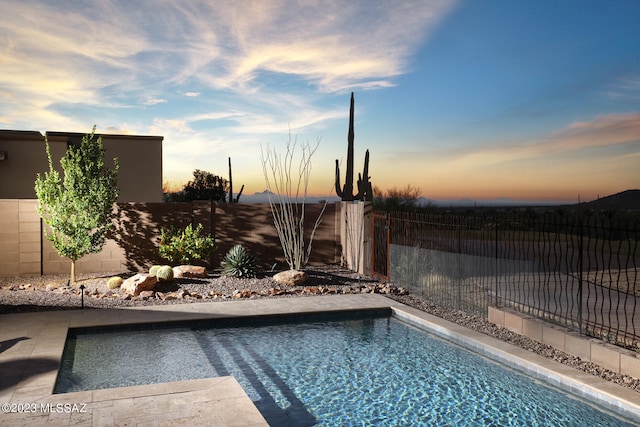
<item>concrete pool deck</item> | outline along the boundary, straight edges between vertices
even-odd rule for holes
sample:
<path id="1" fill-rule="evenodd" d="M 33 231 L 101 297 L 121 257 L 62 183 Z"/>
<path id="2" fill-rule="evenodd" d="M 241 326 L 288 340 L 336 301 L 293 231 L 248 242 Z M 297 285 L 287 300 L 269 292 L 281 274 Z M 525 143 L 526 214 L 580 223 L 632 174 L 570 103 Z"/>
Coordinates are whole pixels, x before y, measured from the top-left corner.
<path id="1" fill-rule="evenodd" d="M 185 304 L 102 310 L 95 309 L 9 314 L 0 315 L 0 404 L 4 405 L 0 418 L 0 427 L 12 426 L 172 426 L 176 425 L 203 426 L 264 426 L 269 425 L 234 377 L 224 377 L 59 394 L 52 394 L 69 328 L 150 323 L 249 316 L 340 311 L 363 309 L 391 309 L 396 316 L 409 323 L 418 324 L 431 332 L 556 385 L 572 391 L 601 406 L 640 422 L 640 393 L 631 390 L 482 334 L 433 316 L 376 294 L 340 295 Z"/>

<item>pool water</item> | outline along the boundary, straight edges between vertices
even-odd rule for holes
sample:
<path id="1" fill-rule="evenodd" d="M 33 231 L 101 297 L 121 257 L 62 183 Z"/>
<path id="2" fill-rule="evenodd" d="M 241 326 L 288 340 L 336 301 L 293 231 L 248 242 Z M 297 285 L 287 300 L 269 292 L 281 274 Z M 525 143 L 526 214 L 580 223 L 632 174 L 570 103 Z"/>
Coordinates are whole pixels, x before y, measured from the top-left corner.
<path id="1" fill-rule="evenodd" d="M 238 380 L 270 425 L 311 426 L 627 426 L 633 425 L 567 394 L 408 325 L 392 317 L 377 317 L 352 320 L 232 327 L 191 326 L 106 332 L 90 331 L 71 334 L 67 342 L 55 389 L 56 393 L 232 375 Z"/>

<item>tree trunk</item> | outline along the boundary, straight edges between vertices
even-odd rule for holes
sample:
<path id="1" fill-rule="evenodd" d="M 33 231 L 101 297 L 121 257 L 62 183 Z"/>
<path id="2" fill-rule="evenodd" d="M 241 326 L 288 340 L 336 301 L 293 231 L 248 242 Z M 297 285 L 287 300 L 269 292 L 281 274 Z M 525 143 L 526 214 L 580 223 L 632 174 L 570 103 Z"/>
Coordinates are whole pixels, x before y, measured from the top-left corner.
<path id="1" fill-rule="evenodd" d="M 75 284 L 76 283 L 75 264 L 75 260 L 71 260 L 71 274 L 70 281 L 71 279 L 71 284 Z"/>

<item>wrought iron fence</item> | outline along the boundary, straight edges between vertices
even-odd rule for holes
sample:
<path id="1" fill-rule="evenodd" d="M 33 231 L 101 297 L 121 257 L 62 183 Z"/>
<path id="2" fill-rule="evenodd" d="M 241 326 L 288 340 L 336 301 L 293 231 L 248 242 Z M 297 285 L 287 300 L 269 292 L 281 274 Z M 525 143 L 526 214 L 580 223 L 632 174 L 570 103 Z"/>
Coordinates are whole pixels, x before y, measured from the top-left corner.
<path id="1" fill-rule="evenodd" d="M 486 316 L 489 306 L 508 307 L 625 347 L 640 350 L 640 284 L 637 277 L 640 264 L 640 228 L 637 213 L 619 212 L 592 213 L 555 211 L 542 213 L 530 210 L 487 215 L 393 213 L 385 214 L 375 213 L 373 217 L 374 243 L 372 258 L 374 273 L 447 307 Z"/>

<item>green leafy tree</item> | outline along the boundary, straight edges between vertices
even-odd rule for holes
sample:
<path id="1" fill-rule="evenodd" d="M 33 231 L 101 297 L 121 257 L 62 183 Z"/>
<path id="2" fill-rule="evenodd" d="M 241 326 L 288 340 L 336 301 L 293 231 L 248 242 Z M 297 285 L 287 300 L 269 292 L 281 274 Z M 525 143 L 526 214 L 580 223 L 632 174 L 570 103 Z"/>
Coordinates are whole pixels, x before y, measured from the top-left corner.
<path id="1" fill-rule="evenodd" d="M 220 177 L 209 172 L 196 169 L 193 173 L 194 178 L 186 184 L 182 191 L 185 201 L 204 200 L 210 200 L 224 203 L 226 200 L 226 196 L 228 189 L 228 181 Z"/>
<path id="2" fill-rule="evenodd" d="M 49 171 L 42 176 L 38 174 L 35 184 L 35 189 L 39 202 L 37 208 L 41 217 L 50 228 L 46 236 L 60 256 L 71 259 L 71 282 L 76 283 L 75 262 L 85 255 L 100 252 L 105 242 L 105 233 L 112 225 L 113 206 L 118 197 L 117 176 L 119 166 L 117 158 L 113 158 L 114 168 L 110 169 L 105 166 L 104 159 L 105 151 L 101 137 L 95 138 L 95 125 L 91 134 L 85 135 L 79 148 L 70 146 L 60 162 L 64 173 L 63 180 L 54 168 L 48 141 L 45 137 L 46 150 L 49 163 Z"/>

